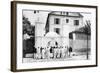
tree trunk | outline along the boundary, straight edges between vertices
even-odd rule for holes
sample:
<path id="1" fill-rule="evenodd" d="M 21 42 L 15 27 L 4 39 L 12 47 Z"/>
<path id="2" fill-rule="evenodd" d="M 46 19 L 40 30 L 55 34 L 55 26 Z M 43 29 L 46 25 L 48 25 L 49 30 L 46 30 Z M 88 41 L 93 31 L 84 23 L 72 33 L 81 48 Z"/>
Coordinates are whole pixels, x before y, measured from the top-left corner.
<path id="1" fill-rule="evenodd" d="M 89 57 L 88 54 L 88 33 L 87 35 L 87 61 Z"/>

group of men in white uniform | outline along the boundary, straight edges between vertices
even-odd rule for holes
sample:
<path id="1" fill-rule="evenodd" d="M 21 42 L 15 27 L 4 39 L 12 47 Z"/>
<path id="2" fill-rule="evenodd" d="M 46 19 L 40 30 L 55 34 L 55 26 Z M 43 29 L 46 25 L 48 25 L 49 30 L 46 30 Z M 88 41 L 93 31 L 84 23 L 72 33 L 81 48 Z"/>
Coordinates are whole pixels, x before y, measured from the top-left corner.
<path id="1" fill-rule="evenodd" d="M 62 58 L 60 59 L 67 58 L 69 56 L 70 56 L 71 51 L 69 51 L 69 47 L 67 46 L 58 46 L 60 47 L 56 46 L 51 46 L 47 47 L 37 47 L 37 53 L 34 54 L 34 59 L 58 59 Z"/>

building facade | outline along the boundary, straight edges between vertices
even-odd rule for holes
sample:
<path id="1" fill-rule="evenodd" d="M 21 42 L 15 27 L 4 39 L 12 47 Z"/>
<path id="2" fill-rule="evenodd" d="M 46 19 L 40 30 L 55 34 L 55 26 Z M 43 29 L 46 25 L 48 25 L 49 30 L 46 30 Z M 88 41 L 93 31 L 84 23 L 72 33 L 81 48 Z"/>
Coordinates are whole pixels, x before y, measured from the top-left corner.
<path id="1" fill-rule="evenodd" d="M 46 27 L 46 34 L 49 32 L 54 32 L 61 36 L 60 39 L 57 40 L 60 41 L 59 43 L 64 46 L 67 45 L 65 46 L 69 46 L 69 33 L 83 26 L 83 17 L 80 13 L 76 12 L 54 12 L 56 11 L 52 12 L 48 14 L 47 23 L 45 29 Z M 55 39 L 57 39 L 56 37 Z"/>

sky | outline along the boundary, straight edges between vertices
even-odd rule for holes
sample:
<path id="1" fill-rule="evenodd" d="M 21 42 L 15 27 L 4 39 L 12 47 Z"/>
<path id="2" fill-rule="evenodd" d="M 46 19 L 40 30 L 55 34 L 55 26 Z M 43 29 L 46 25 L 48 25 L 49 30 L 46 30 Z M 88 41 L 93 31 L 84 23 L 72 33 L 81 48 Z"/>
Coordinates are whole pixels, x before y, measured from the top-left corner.
<path id="1" fill-rule="evenodd" d="M 30 24 L 35 25 L 35 22 L 39 21 L 43 23 L 44 24 L 46 24 L 46 20 L 47 20 L 48 13 L 50 13 L 50 11 L 40 11 L 38 16 L 38 12 L 37 14 L 33 12 L 35 11 L 33 10 L 23 10 L 23 15 L 28 18 L 28 20 L 32 23 Z M 91 22 L 90 18 L 91 20 L 91 13 L 87 13 L 83 12 L 80 14 L 83 15 L 83 24 L 84 24 L 86 20 L 90 20 Z"/>
<path id="2" fill-rule="evenodd" d="M 36 24 L 34 23 L 39 21 L 43 23 L 44 24 L 46 24 L 46 20 L 47 20 L 48 13 L 51 13 L 46 11 L 41 11 L 38 13 L 34 13 L 34 10 L 25 10 L 24 12 L 23 10 L 23 15 L 28 18 L 32 25 L 34 25 Z"/>

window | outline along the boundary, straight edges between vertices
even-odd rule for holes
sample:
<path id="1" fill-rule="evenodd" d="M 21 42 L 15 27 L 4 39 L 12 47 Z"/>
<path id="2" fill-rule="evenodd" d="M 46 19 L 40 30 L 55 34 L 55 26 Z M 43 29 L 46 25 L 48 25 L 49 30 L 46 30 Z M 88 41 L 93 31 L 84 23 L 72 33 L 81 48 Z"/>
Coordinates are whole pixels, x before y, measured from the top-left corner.
<path id="1" fill-rule="evenodd" d="M 69 19 L 66 19 L 66 23 L 69 23 Z"/>
<path id="2" fill-rule="evenodd" d="M 60 24 L 60 19 L 59 18 L 55 18 L 54 20 L 54 24 Z"/>
<path id="3" fill-rule="evenodd" d="M 68 15 L 68 12 L 66 12 L 66 15 Z"/>
<path id="4" fill-rule="evenodd" d="M 69 39 L 73 39 L 73 34 L 71 33 L 69 33 Z"/>
<path id="5" fill-rule="evenodd" d="M 60 28 L 54 28 L 54 31 L 58 34 L 60 34 Z"/>
<path id="6" fill-rule="evenodd" d="M 34 10 L 34 14 L 39 13 L 39 10 Z"/>
<path id="7" fill-rule="evenodd" d="M 37 13 L 39 13 L 39 10 L 37 10 Z"/>
<path id="8" fill-rule="evenodd" d="M 65 15 L 65 12 L 63 12 L 63 15 Z"/>
<path id="9" fill-rule="evenodd" d="M 34 14 L 36 14 L 36 10 L 34 10 Z"/>
<path id="10" fill-rule="evenodd" d="M 79 20 L 74 20 L 74 25 L 79 25 Z"/>
<path id="11" fill-rule="evenodd" d="M 61 14 L 62 16 L 62 11 Z"/>

